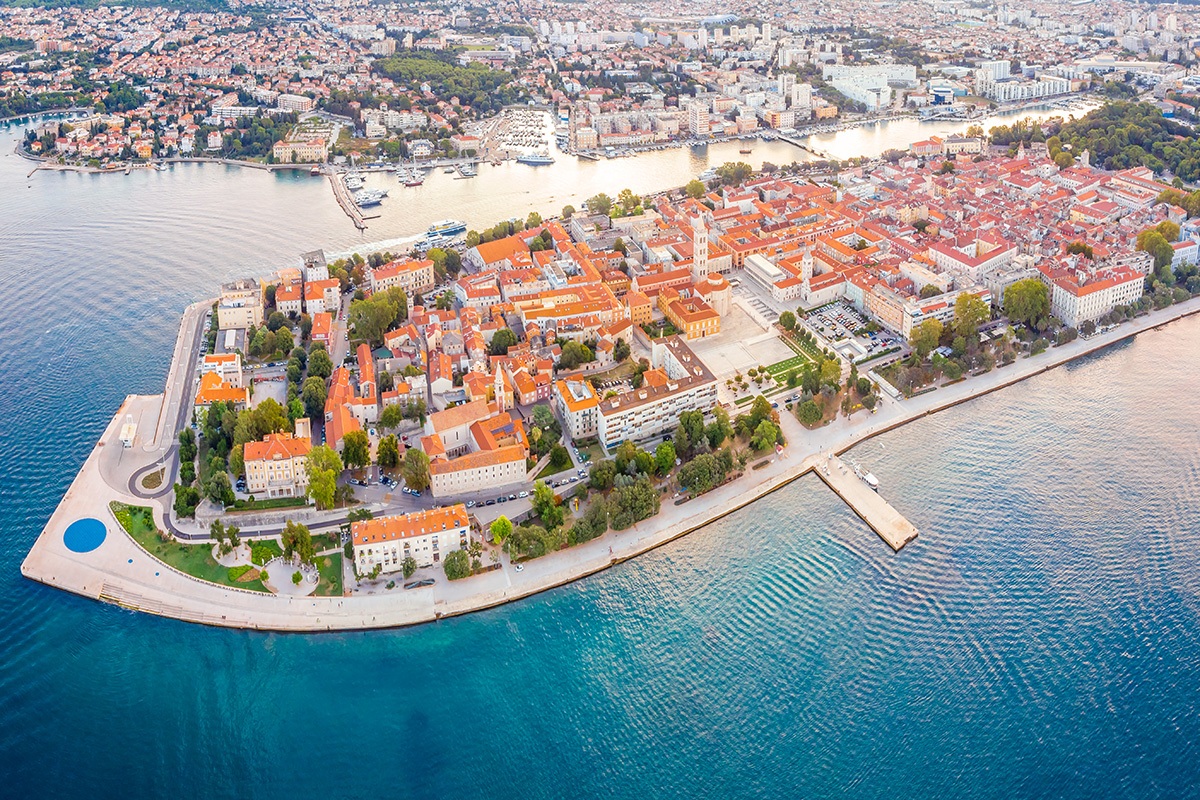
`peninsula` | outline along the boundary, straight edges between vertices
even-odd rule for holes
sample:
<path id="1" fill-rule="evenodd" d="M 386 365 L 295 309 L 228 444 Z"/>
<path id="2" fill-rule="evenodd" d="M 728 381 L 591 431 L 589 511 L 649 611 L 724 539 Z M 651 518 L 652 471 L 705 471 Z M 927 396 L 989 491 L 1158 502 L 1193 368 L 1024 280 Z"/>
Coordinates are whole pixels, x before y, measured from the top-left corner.
<path id="1" fill-rule="evenodd" d="M 495 606 L 587 576 L 696 529 L 814 471 L 897 551 L 913 540 L 919 527 L 886 502 L 887 484 L 841 455 L 863 439 L 1024 379 L 1200 309 L 1195 230 L 1184 207 L 1192 201 L 1140 168 L 1103 172 L 1083 157 L 1065 164 L 1056 136 L 1047 142 L 1018 141 L 1012 157 L 958 142 L 919 142 L 921 152 L 841 176 L 841 185 L 724 169 L 707 183 L 655 197 L 593 197 L 586 209 L 468 232 L 466 246 L 453 247 L 454 220 L 430 229 L 425 252 L 328 261 L 318 251 L 265 280 L 238 280 L 184 313 L 163 395 L 127 397 L 21 566 L 27 578 L 129 608 L 211 625 L 287 631 L 345 630 L 409 625 Z"/>

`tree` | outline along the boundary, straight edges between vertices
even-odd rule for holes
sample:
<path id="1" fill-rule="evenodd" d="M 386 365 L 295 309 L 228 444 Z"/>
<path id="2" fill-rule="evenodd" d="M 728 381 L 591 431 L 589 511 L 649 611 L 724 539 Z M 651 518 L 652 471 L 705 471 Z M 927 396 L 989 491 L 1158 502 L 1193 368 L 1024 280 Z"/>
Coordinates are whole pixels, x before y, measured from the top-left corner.
<path id="1" fill-rule="evenodd" d="M 1180 226 L 1171 220 L 1164 220 L 1155 225 L 1155 230 L 1162 235 L 1165 240 L 1169 243 L 1179 241 L 1180 235 Z"/>
<path id="2" fill-rule="evenodd" d="M 272 332 L 276 332 L 287 325 L 287 316 L 278 311 L 274 311 L 269 315 L 266 325 L 267 329 Z"/>
<path id="3" fill-rule="evenodd" d="M 957 334 L 966 338 L 970 338 L 976 334 L 980 325 L 990 317 L 989 305 L 976 295 L 969 292 L 962 292 L 955 301 L 954 328 Z"/>
<path id="4" fill-rule="evenodd" d="M 1166 239 L 1156 230 L 1152 229 L 1140 233 L 1137 238 L 1136 248 L 1152 255 L 1154 259 L 1154 269 L 1158 270 L 1170 265 L 1174 257 L 1174 250 Z"/>
<path id="5" fill-rule="evenodd" d="M 659 494 L 647 478 L 640 478 L 631 485 L 615 488 L 612 493 L 611 524 L 614 530 L 624 530 L 637 522 L 648 518 L 658 513 L 660 506 Z"/>
<path id="6" fill-rule="evenodd" d="M 531 501 L 532 508 L 547 529 L 557 528 L 562 524 L 564 517 L 564 511 L 558 503 L 558 499 L 553 490 L 543 480 L 538 480 L 534 483 Z"/>
<path id="7" fill-rule="evenodd" d="M 936 284 L 926 284 L 921 290 L 919 295 L 921 299 L 926 299 L 937 296 L 943 292 Z"/>
<path id="8" fill-rule="evenodd" d="M 403 560 L 401 565 L 403 577 L 406 579 L 410 578 L 415 572 L 417 568 L 417 564 L 415 560 L 412 556 L 406 556 Z"/>
<path id="9" fill-rule="evenodd" d="M 206 496 L 215 503 L 225 506 L 231 505 L 235 499 L 228 473 L 222 470 L 214 473 L 211 477 L 206 487 Z"/>
<path id="10" fill-rule="evenodd" d="M 298 570 L 293 573 L 292 577 L 292 581 L 294 585 L 299 585 L 303 578 L 302 573 Z"/>
<path id="11" fill-rule="evenodd" d="M 616 464 L 614 461 L 605 459 L 594 463 L 589 470 L 589 488 L 599 491 L 607 491 L 613 488 L 614 483 L 617 472 Z"/>
<path id="12" fill-rule="evenodd" d="M 305 525 L 288 520 L 281 535 L 284 559 L 291 559 L 293 554 L 297 555 L 302 563 L 312 563 L 315 556 L 315 548 L 310 531 Z"/>
<path id="13" fill-rule="evenodd" d="M 527 217 L 525 225 L 526 229 L 532 229 L 536 228 L 542 224 L 542 216 L 535 211 L 531 211 Z"/>
<path id="14" fill-rule="evenodd" d="M 1048 318 L 1050 313 L 1049 288 L 1038 278 L 1027 278 L 1013 283 L 1005 288 L 1003 303 L 1004 310 L 1010 321 L 1019 324 L 1026 324 L 1033 328 L 1041 327 L 1040 323 Z"/>
<path id="15" fill-rule="evenodd" d="M 349 468 L 364 468 L 370 464 L 370 442 L 366 433 L 361 430 L 347 432 L 343 438 L 343 447 L 342 456 L 345 466 Z"/>
<path id="16" fill-rule="evenodd" d="M 814 400 L 809 400 L 802 403 L 798 406 L 797 413 L 799 421 L 805 425 L 810 427 L 820 422 L 823 416 L 820 406 Z"/>
<path id="17" fill-rule="evenodd" d="M 489 354 L 495 356 L 507 355 L 509 348 L 516 345 L 518 341 L 516 334 L 510 328 L 502 328 L 494 334 L 491 342 L 489 346 Z"/>
<path id="18" fill-rule="evenodd" d="M 764 450 L 776 444 L 780 436 L 780 429 L 772 421 L 764 419 L 757 425 L 751 438 L 751 446 L 757 450 Z"/>
<path id="19" fill-rule="evenodd" d="M 377 449 L 377 461 L 379 466 L 384 469 L 393 469 L 399 465 L 400 459 L 398 440 L 394 434 L 389 434 L 381 439 Z"/>
<path id="20" fill-rule="evenodd" d="M 661 476 L 669 474 L 674 467 L 677 456 L 674 445 L 670 442 L 662 442 L 656 447 L 654 458 L 656 471 Z"/>
<path id="21" fill-rule="evenodd" d="M 697 179 L 693 179 L 686 184 L 684 188 L 686 195 L 693 199 L 698 199 L 704 196 L 707 192 L 707 188 L 704 183 Z"/>
<path id="22" fill-rule="evenodd" d="M 569 341 L 563 346 L 559 363 L 560 368 L 568 370 L 574 369 L 581 364 L 592 361 L 594 357 L 593 353 L 586 345 L 573 341 Z"/>
<path id="23" fill-rule="evenodd" d="M 194 517 L 195 509 L 200 501 L 200 496 L 198 490 L 193 487 L 175 484 L 174 489 L 174 500 L 173 507 L 177 517 Z"/>
<path id="24" fill-rule="evenodd" d="M 564 470 L 572 466 L 572 461 L 570 455 L 565 446 L 560 443 L 553 445 L 550 451 L 550 457 L 548 466 L 552 473 L 559 472 Z"/>
<path id="25" fill-rule="evenodd" d="M 624 338 L 618 338 L 616 343 L 614 346 L 614 359 L 618 364 L 624 361 L 630 356 L 631 352 L 630 346 Z"/>
<path id="26" fill-rule="evenodd" d="M 599 214 L 608 215 L 611 210 L 613 202 L 609 196 L 603 193 L 600 193 L 590 198 L 586 201 L 586 206 L 590 214 Z"/>
<path id="27" fill-rule="evenodd" d="M 319 445 L 311 449 L 306 457 L 306 469 L 309 481 L 308 493 L 320 509 L 329 509 L 334 505 L 337 487 L 336 481 L 343 468 L 342 460 L 335 451 L 327 445 Z"/>
<path id="28" fill-rule="evenodd" d="M 910 336 L 910 343 L 920 360 L 924 360 L 938 345 L 943 331 L 943 324 L 938 319 L 929 319 L 920 323 L 912 332 Z"/>
<path id="29" fill-rule="evenodd" d="M 407 297 L 398 286 L 383 292 L 376 292 L 367 299 L 351 301 L 349 313 L 349 321 L 357 336 L 370 342 L 381 341 L 384 333 L 392 326 L 407 317 Z"/>
<path id="30" fill-rule="evenodd" d="M 416 448 L 407 448 L 400 468 L 401 474 L 408 488 L 417 491 L 423 491 L 430 485 L 429 458 L 424 452 Z"/>
<path id="31" fill-rule="evenodd" d="M 789 331 L 794 330 L 796 325 L 796 318 L 793 312 L 789 311 L 785 311 L 780 314 L 779 321 L 780 326 Z"/>
<path id="32" fill-rule="evenodd" d="M 314 346 L 308 361 L 308 372 L 310 376 L 316 376 L 323 380 L 329 378 L 333 371 L 333 366 L 331 358 L 325 348 Z"/>
<path id="33" fill-rule="evenodd" d="M 564 220 L 569 220 L 573 215 L 577 211 L 573 205 L 568 204 L 563 207 L 562 212 L 562 216 Z"/>
<path id="34" fill-rule="evenodd" d="M 728 412 L 723 408 L 719 406 L 714 411 L 714 421 L 706 426 L 705 433 L 710 449 L 715 450 L 734 434 Z"/>
<path id="35" fill-rule="evenodd" d="M 447 579 L 452 580 L 458 580 L 467 577 L 471 574 L 471 568 L 468 553 L 464 550 L 456 550 L 448 553 L 443 562 L 443 566 Z"/>
<path id="36" fill-rule="evenodd" d="M 384 407 L 380 414 L 379 423 L 380 427 L 388 429 L 396 428 L 404 418 L 404 409 L 401 405 L 393 403 Z"/>
<path id="37" fill-rule="evenodd" d="M 513 525 L 509 519 L 502 515 L 494 520 L 490 527 L 490 531 L 494 542 L 501 544 L 510 536 L 513 531 Z"/>
<path id="38" fill-rule="evenodd" d="M 306 413 L 312 418 L 323 416 L 327 393 L 325 382 L 319 377 L 313 376 L 306 379 L 302 388 L 301 397 Z"/>

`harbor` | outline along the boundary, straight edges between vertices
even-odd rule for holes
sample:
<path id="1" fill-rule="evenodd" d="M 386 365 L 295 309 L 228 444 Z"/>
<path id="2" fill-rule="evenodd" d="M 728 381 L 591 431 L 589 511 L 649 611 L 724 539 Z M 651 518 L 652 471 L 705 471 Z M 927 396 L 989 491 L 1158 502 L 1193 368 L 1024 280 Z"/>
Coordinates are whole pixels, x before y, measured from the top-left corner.
<path id="1" fill-rule="evenodd" d="M 878 493 L 878 482 L 872 474 L 863 470 L 856 463 L 848 465 L 839 457 L 830 451 L 823 460 L 819 459 L 815 471 L 819 478 L 836 494 L 896 552 L 918 537 L 918 529 Z"/>

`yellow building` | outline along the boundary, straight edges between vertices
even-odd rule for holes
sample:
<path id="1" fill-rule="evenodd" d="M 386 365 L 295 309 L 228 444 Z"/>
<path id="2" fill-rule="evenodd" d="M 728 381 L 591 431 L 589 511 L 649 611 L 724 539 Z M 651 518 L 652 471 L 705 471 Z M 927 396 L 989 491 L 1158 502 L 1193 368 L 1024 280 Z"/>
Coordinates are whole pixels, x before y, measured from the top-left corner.
<path id="1" fill-rule="evenodd" d="M 243 452 L 248 492 L 260 498 L 297 497 L 306 495 L 308 483 L 306 459 L 311 447 L 311 440 L 307 437 L 295 437 L 285 432 L 266 436 L 262 441 L 245 443 Z"/>

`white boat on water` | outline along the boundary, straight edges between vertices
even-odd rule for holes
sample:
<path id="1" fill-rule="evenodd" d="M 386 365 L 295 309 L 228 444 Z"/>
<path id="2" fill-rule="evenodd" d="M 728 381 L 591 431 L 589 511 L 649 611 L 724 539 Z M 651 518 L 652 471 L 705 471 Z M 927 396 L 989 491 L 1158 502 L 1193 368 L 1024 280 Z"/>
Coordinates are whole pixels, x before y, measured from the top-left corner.
<path id="1" fill-rule="evenodd" d="M 364 185 L 365 181 L 361 175 L 357 173 L 348 173 L 344 178 L 344 182 L 347 188 L 351 190 L 361 189 Z"/>

